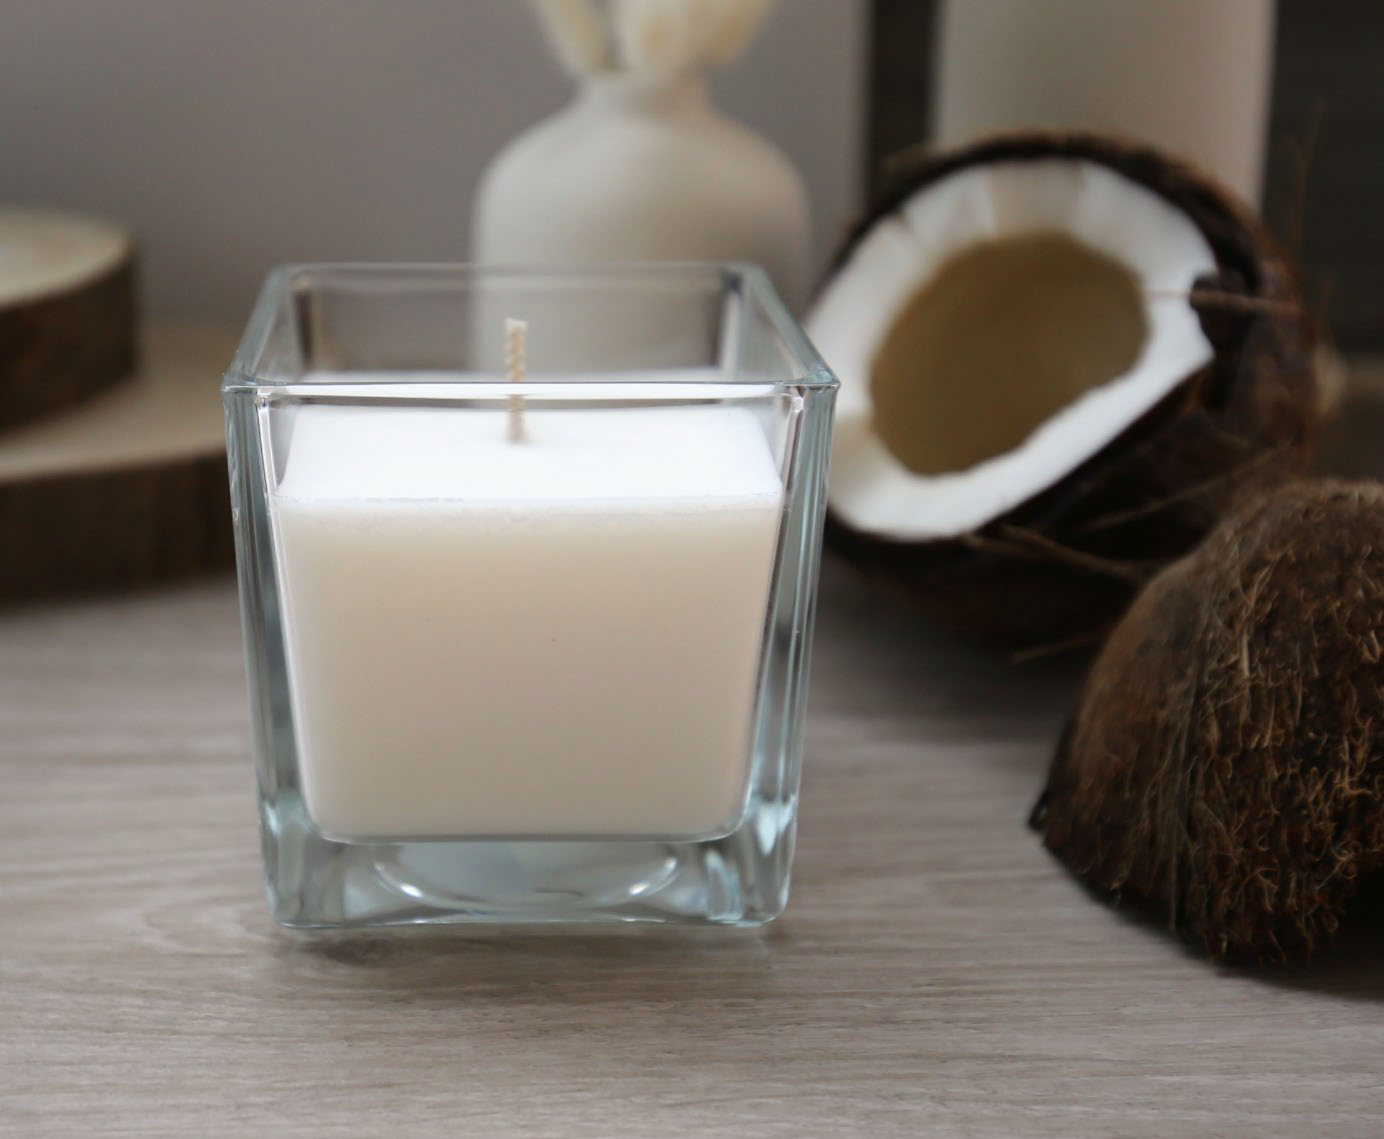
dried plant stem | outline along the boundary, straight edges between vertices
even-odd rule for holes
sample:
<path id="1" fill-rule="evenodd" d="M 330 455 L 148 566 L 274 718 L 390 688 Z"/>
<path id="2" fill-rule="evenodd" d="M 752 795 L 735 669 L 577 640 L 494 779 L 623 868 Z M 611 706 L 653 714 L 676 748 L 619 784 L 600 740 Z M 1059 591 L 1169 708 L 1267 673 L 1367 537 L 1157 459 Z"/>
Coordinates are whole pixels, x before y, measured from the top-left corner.
<path id="1" fill-rule="evenodd" d="M 1013 525 L 1006 524 L 998 527 L 995 534 L 971 534 L 962 536 L 959 540 L 971 548 L 1038 560 L 1058 562 L 1095 575 L 1115 578 L 1138 586 L 1143 584 L 1153 572 L 1150 568 L 1100 557 L 1062 544 L 1032 530 Z"/>
<path id="2" fill-rule="evenodd" d="M 1216 308 L 1231 311 L 1276 314 L 1295 320 L 1303 317 L 1302 303 L 1296 298 L 1284 299 L 1247 295 L 1218 289 L 1195 287 L 1186 295 L 1193 307 Z"/>

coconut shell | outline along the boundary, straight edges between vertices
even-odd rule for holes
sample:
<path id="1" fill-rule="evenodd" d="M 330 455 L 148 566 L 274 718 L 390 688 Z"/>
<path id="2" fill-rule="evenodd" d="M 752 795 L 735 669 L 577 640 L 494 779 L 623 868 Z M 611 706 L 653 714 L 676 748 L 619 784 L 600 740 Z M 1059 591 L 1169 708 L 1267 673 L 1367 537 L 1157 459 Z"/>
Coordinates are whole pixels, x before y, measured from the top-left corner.
<path id="1" fill-rule="evenodd" d="M 856 530 L 828 509 L 827 546 L 884 589 L 895 593 L 950 626 L 1021 647 L 1099 639 L 1155 571 L 1190 550 L 1239 496 L 1281 481 L 1305 467 L 1317 432 L 1317 404 L 1312 364 L 1313 330 L 1303 310 L 1294 271 L 1250 210 L 1205 174 L 1152 148 L 1107 136 L 1032 132 L 997 137 L 957 151 L 924 157 L 896 171 L 894 184 L 848 240 L 837 262 L 838 268 L 872 227 L 934 181 L 977 163 L 1064 159 L 1102 164 L 1155 192 L 1183 211 L 1205 236 L 1219 264 L 1215 278 L 1201 281 L 1193 300 L 1216 357 L 1105 447 L 1061 480 L 971 535 L 941 541 L 904 541 Z"/>
<path id="2" fill-rule="evenodd" d="M 1064 736 L 1033 819 L 1047 846 L 1096 890 L 1145 900 L 1160 909 L 1172 927 L 1204 946 L 1209 955 L 1273 962 L 1304 956 L 1331 940 L 1360 885 L 1384 866 L 1384 483 L 1296 483 L 1261 497 L 1220 525 L 1196 552 L 1166 569 L 1147 586 L 1114 631 L 1093 665 L 1075 715 Z"/>

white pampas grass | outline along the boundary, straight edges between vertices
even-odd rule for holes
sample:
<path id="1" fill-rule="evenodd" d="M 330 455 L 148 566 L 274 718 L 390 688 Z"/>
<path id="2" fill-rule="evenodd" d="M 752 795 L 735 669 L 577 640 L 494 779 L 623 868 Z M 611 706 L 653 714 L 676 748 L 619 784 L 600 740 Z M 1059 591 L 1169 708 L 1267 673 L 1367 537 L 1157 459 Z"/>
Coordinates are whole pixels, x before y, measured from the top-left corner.
<path id="1" fill-rule="evenodd" d="M 728 64 L 742 53 L 766 19 L 776 0 L 533 0 L 557 55 L 567 68 L 579 74 L 619 68 L 649 75 L 674 74 L 714 64 Z"/>

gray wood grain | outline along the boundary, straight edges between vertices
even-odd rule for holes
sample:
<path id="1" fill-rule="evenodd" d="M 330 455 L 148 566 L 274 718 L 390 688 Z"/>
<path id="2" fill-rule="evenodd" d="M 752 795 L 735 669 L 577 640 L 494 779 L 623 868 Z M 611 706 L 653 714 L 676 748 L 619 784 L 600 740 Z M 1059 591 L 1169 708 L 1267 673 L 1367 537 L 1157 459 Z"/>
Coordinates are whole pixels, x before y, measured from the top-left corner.
<path id="1" fill-rule="evenodd" d="M 1047 661 L 1018 668 L 929 632 L 833 569 L 827 579 L 817 653 L 795 894 L 786 917 L 765 932 L 478 933 L 300 937 L 273 928 L 262 903 L 235 601 L 230 582 L 0 614 L 0 1135 L 784 1136 L 840 1134 L 883 1136 L 1378 1136 L 1384 1114 L 1384 930 L 1364 928 L 1316 971 L 1250 975 L 1209 967 L 1150 925 L 1092 902 L 1043 851 L 1023 823 L 1078 675 L 1074 662 Z"/>

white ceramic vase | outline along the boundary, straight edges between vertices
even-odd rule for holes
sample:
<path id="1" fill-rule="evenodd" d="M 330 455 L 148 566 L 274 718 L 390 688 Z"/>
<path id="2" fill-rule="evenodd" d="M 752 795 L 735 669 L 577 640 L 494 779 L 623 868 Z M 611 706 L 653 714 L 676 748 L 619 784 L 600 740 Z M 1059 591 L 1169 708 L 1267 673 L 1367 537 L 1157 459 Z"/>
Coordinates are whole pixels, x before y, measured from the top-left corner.
<path id="1" fill-rule="evenodd" d="M 745 261 L 763 265 L 790 306 L 802 307 L 810 284 L 810 214 L 804 183 L 787 159 L 769 142 L 715 110 L 700 71 L 660 76 L 615 70 L 583 75 L 576 98 L 563 110 L 521 134 L 495 157 L 481 181 L 473 220 L 472 255 L 481 262 L 529 265 L 608 263 L 635 260 Z"/>

